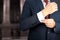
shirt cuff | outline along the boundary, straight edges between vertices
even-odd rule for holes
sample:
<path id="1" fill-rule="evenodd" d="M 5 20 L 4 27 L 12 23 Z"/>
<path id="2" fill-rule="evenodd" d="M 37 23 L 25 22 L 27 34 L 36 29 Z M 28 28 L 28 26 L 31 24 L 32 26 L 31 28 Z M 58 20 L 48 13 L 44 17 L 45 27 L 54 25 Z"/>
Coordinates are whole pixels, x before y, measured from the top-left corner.
<path id="1" fill-rule="evenodd" d="M 42 20 L 46 19 L 45 18 L 42 13 L 41 11 L 37 13 L 38 20 L 42 23 Z"/>

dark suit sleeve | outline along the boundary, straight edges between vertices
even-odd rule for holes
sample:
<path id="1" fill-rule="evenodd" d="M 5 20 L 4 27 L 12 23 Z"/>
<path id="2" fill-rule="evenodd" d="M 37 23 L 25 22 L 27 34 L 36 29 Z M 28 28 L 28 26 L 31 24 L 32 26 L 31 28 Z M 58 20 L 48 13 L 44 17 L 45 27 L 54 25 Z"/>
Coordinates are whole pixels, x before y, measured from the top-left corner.
<path id="1" fill-rule="evenodd" d="M 52 16 L 51 14 L 51 18 L 53 18 L 55 20 L 56 24 L 55 29 L 54 27 L 54 31 L 57 33 L 60 33 L 60 11 L 55 12 Z"/>
<path id="2" fill-rule="evenodd" d="M 29 1 L 26 1 L 24 6 L 23 9 L 22 14 L 20 20 L 20 29 L 22 30 L 26 30 L 36 26 L 41 23 L 38 21 L 40 20 L 38 20 L 36 12 L 34 15 L 32 12 L 31 7 L 29 3 Z M 32 14 L 33 14 L 33 15 L 32 16 Z"/>

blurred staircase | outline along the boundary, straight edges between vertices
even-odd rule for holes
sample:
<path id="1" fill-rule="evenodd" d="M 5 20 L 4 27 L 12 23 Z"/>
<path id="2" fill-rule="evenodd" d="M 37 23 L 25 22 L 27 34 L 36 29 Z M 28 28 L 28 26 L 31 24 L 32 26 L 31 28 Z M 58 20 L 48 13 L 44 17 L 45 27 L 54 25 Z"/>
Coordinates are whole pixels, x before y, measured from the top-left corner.
<path id="1" fill-rule="evenodd" d="M 22 32 L 20 31 L 19 26 L 19 18 L 21 14 L 21 1 L 23 0 L 0 0 L 0 40 L 27 40 L 28 31 Z"/>

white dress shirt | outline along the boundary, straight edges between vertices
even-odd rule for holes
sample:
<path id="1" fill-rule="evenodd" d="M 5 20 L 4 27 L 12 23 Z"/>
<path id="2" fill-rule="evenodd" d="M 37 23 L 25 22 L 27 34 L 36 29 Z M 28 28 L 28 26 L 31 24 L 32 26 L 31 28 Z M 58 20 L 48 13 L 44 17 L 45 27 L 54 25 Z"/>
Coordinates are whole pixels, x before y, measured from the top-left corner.
<path id="1" fill-rule="evenodd" d="M 37 13 L 37 16 L 40 22 L 42 23 L 42 20 L 46 19 L 45 18 L 43 15 L 41 11 Z M 45 4 L 44 0 L 41 0 L 44 7 L 45 9 L 46 2 Z M 48 0 L 48 3 L 50 3 L 50 0 Z"/>

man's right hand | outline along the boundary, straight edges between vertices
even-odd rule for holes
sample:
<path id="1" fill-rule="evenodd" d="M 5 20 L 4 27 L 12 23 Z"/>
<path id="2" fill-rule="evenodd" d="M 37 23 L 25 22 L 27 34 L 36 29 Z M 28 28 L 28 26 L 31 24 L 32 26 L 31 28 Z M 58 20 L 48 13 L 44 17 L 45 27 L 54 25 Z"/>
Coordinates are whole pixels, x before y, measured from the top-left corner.
<path id="1" fill-rule="evenodd" d="M 55 12 L 58 10 L 58 6 L 57 5 L 55 2 L 50 2 L 52 3 L 47 4 L 45 8 L 42 10 L 43 16 L 46 16 Z"/>

